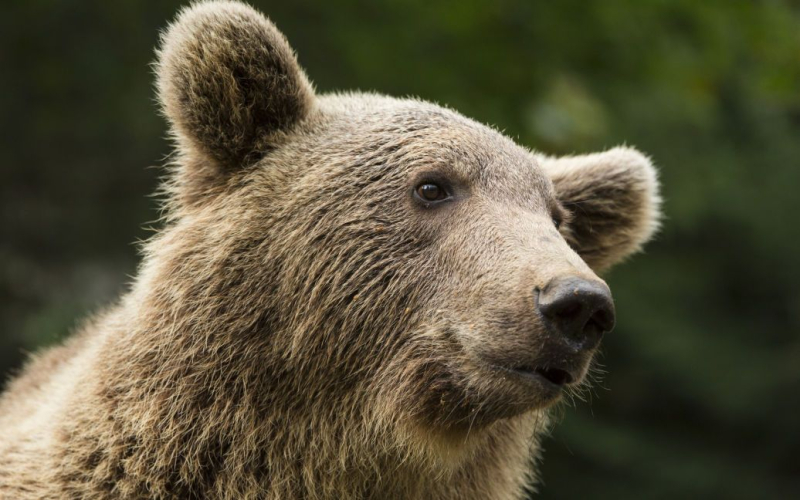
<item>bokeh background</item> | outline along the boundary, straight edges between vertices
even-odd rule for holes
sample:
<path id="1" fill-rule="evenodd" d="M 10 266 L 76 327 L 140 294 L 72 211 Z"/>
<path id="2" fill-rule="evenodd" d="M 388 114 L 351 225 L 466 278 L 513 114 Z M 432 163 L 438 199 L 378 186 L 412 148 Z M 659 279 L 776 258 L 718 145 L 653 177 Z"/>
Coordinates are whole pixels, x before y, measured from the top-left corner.
<path id="1" fill-rule="evenodd" d="M 553 154 L 582 153 L 628 142 L 651 154 L 662 173 L 666 217 L 661 235 L 645 252 L 608 276 L 617 301 L 618 327 L 606 340 L 602 361 L 609 371 L 588 402 L 569 408 L 546 445 L 541 498 L 800 498 L 800 27 L 799 2 L 729 0 L 565 1 L 281 1 L 253 0 L 285 32 L 319 91 L 363 89 L 442 102 L 480 121 L 496 125 L 524 145 Z M 58 341 L 86 314 L 114 300 L 130 281 L 138 261 L 136 241 L 147 238 L 158 225 L 157 201 L 153 197 L 168 148 L 165 124 L 156 111 L 150 67 L 159 32 L 180 6 L 176 1 L 88 1 L 6 0 L 0 8 L 0 153 L 0 236 L 0 372 L 4 383 L 29 352 Z"/>

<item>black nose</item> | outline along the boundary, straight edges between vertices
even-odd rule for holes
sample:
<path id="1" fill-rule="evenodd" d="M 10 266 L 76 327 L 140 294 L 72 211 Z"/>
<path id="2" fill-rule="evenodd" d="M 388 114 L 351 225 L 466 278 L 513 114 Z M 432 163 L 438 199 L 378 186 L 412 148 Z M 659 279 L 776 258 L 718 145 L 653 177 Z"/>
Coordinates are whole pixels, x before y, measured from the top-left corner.
<path id="1" fill-rule="evenodd" d="M 615 321 L 614 305 L 609 289 L 601 282 L 571 276 L 553 280 L 538 292 L 537 308 L 541 314 L 557 332 L 563 335 L 583 349 L 591 349 L 597 346 L 603 335 L 613 329 Z"/>

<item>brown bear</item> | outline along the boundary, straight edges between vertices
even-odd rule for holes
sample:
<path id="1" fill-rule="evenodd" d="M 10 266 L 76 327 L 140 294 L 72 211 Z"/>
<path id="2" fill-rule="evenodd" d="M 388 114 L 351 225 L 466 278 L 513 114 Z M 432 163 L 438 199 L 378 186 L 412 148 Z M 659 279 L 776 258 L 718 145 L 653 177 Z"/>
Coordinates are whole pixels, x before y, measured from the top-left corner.
<path id="1" fill-rule="evenodd" d="M 420 101 L 360 93 L 316 95 L 285 39 L 265 17 L 240 2 L 205 2 L 184 10 L 164 34 L 157 64 L 158 94 L 177 146 L 168 181 L 166 227 L 144 247 L 144 260 L 129 293 L 62 345 L 35 356 L 0 399 L 0 498 L 381 498 L 457 499 L 520 498 L 535 482 L 534 463 L 541 434 L 548 428 L 548 408 L 583 381 L 602 335 L 613 327 L 614 312 L 609 289 L 596 275 L 640 248 L 656 229 L 659 202 L 655 172 L 647 158 L 630 147 L 570 158 L 552 158 L 527 150 L 496 131 L 439 106 Z"/>

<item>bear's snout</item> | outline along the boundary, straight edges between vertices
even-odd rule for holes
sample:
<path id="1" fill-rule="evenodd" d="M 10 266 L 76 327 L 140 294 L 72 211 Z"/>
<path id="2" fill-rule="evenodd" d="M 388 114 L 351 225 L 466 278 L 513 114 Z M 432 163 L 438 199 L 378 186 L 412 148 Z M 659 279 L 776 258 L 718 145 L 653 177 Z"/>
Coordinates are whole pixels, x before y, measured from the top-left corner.
<path id="1" fill-rule="evenodd" d="M 467 348 L 482 367 L 487 368 L 487 385 L 494 395 L 488 398 L 497 404 L 495 418 L 508 417 L 526 409 L 546 407 L 556 401 L 567 387 L 576 386 L 583 382 L 590 368 L 595 351 L 604 335 L 615 326 L 615 308 L 610 291 L 604 282 L 590 273 L 578 274 L 574 272 L 559 274 L 541 286 L 531 287 L 522 282 L 523 295 L 533 300 L 517 301 L 514 305 L 526 307 L 513 312 L 495 313 L 493 317 L 504 318 L 504 321 L 495 320 L 495 324 L 507 327 L 494 331 L 502 342 L 474 341 L 485 337 L 466 337 Z"/>
<path id="2" fill-rule="evenodd" d="M 615 323 L 615 312 L 613 300 L 609 288 L 599 280 L 590 280 L 574 276 L 568 276 L 552 280 L 542 289 L 534 288 L 536 308 L 551 331 L 568 342 L 573 349 L 580 351 L 588 351 L 596 348 L 604 334 L 612 330 Z"/>

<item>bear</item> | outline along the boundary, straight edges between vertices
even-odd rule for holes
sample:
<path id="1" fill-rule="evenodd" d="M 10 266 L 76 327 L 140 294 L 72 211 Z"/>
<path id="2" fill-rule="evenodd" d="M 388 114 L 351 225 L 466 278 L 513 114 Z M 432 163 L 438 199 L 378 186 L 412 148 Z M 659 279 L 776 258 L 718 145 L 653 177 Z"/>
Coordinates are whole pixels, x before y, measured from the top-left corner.
<path id="1" fill-rule="evenodd" d="M 550 427 L 552 409 L 570 392 L 581 388 L 603 335 L 613 328 L 615 311 L 608 285 L 598 276 L 639 249 L 656 231 L 661 213 L 657 177 L 650 159 L 631 147 L 584 155 L 555 158 L 522 147 L 501 133 L 446 108 L 419 100 L 366 93 L 317 94 L 282 34 L 261 13 L 237 1 L 209 1 L 185 7 L 162 36 L 155 67 L 159 100 L 176 147 L 164 183 L 165 212 L 163 228 L 143 245 L 143 260 L 128 293 L 91 319 L 62 344 L 33 356 L 0 398 L 0 498 L 322 498 L 497 499 L 523 498 L 536 485 L 540 440 Z"/>

